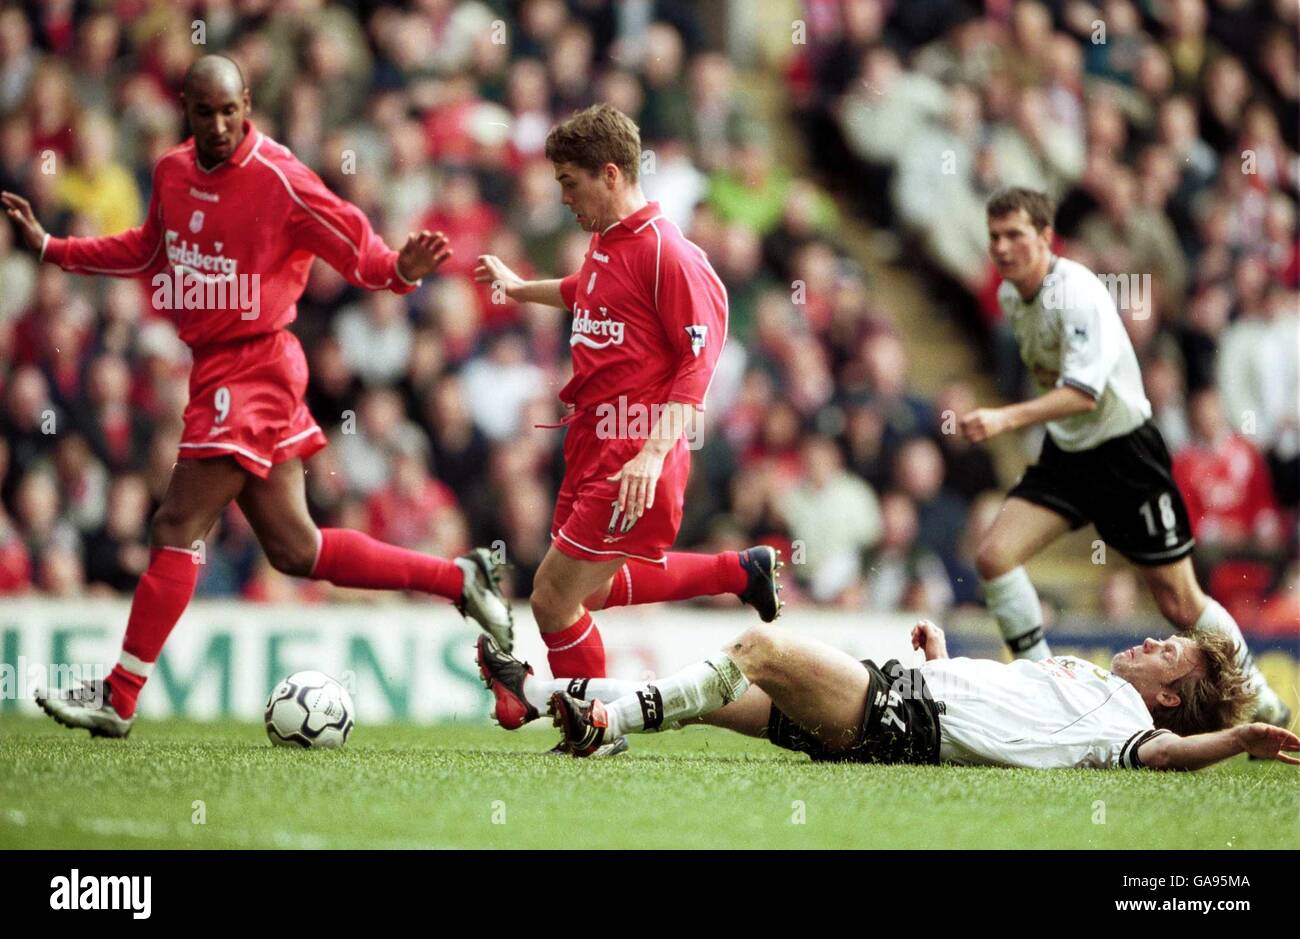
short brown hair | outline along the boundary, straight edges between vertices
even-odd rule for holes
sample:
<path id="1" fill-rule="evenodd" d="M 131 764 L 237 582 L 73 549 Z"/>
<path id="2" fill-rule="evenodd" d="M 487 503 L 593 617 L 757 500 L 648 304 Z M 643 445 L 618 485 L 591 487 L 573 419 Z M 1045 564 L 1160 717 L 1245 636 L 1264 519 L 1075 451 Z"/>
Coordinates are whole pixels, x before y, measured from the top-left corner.
<path id="1" fill-rule="evenodd" d="M 1180 704 L 1171 708 L 1157 706 L 1152 712 L 1154 725 L 1187 736 L 1225 729 L 1243 721 L 1255 700 L 1255 695 L 1244 672 L 1237 663 L 1237 644 L 1229 635 L 1216 631 L 1196 630 L 1186 636 L 1196 644 L 1202 663 L 1170 688 L 1180 697 Z"/>
<path id="2" fill-rule="evenodd" d="M 546 139 L 545 156 L 554 163 L 572 163 L 593 174 L 598 174 L 603 166 L 609 163 L 615 164 L 630 182 L 635 183 L 638 179 L 641 146 L 639 128 L 629 117 L 611 105 L 600 103 L 576 113 L 553 128 Z"/>
<path id="3" fill-rule="evenodd" d="M 1002 190 L 993 195 L 987 203 L 987 217 L 991 219 L 1002 217 L 1018 210 L 1024 210 L 1037 230 L 1041 230 L 1052 225 L 1055 213 L 1055 207 L 1052 201 L 1045 193 L 1021 187 L 1010 187 Z"/>

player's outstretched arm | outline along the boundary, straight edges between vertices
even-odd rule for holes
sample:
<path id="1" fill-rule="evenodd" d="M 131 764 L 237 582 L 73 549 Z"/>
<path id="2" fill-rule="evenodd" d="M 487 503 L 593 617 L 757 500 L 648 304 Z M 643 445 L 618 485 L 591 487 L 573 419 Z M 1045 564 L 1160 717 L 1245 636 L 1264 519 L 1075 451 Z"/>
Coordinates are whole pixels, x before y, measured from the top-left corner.
<path id="1" fill-rule="evenodd" d="M 29 201 L 14 193 L 0 192 L 0 200 L 7 215 L 17 226 L 24 244 L 44 261 L 56 264 L 68 271 L 131 277 L 145 274 L 159 258 L 163 242 L 157 198 L 158 185 L 155 173 L 154 188 L 144 225 L 114 235 L 101 237 L 56 238 L 49 235 L 37 219 Z"/>
<path id="2" fill-rule="evenodd" d="M 521 278 L 499 258 L 493 255 L 484 255 L 479 257 L 474 273 L 475 280 L 482 283 L 489 283 L 504 290 L 507 296 L 516 301 L 536 303 L 563 308 L 567 306 L 562 296 L 560 279 L 528 281 Z"/>
<path id="3" fill-rule="evenodd" d="M 961 418 L 961 428 L 967 439 L 976 443 L 989 439 L 1007 431 L 1015 430 L 1038 423 L 1056 420 L 1094 410 L 1098 402 L 1088 394 L 1070 386 L 1061 386 L 1031 400 L 999 408 L 979 408 L 969 412 Z"/>
<path id="4" fill-rule="evenodd" d="M 396 264 L 396 269 L 399 276 L 408 283 L 415 283 L 434 271 L 453 254 L 447 238 L 441 231 L 435 232 L 422 230 L 417 233 L 411 233 L 399 252 Z"/>
<path id="5" fill-rule="evenodd" d="M 43 245 L 46 233 L 43 227 L 37 219 L 29 202 L 17 194 L 6 191 L 0 193 L 0 201 L 3 205 L 8 216 L 17 226 L 24 244 L 32 251 L 39 252 Z"/>
<path id="6" fill-rule="evenodd" d="M 1244 752 L 1261 759 L 1273 759 L 1300 766 L 1300 760 L 1287 754 L 1300 751 L 1300 738 L 1286 729 L 1262 723 L 1249 723 L 1211 733 L 1182 737 L 1170 733 L 1158 734 L 1139 747 L 1138 756 L 1143 765 L 1153 769 L 1174 770 L 1196 770 Z"/>

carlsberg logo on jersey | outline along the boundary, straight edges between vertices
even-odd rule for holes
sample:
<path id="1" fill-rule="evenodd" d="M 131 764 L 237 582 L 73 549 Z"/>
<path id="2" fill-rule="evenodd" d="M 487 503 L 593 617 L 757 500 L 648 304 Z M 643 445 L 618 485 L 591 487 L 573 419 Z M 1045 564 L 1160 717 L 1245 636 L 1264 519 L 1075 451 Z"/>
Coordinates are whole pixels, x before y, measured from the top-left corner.
<path id="1" fill-rule="evenodd" d="M 179 233 L 168 229 L 165 235 L 167 256 L 173 267 L 184 267 L 194 272 L 213 272 L 226 275 L 236 275 L 238 262 L 221 254 L 222 243 L 216 243 L 217 254 L 204 254 L 196 242 L 192 247 L 186 239 L 176 243 Z M 195 211 L 194 215 L 201 227 L 202 213 Z M 196 230 L 195 225 L 191 223 L 191 228 Z"/>
<path id="2" fill-rule="evenodd" d="M 155 309 L 172 310 L 238 310 L 243 320 L 256 320 L 260 314 L 260 274 L 238 274 L 238 261 L 222 255 L 223 242 L 214 243 L 216 253 L 204 253 L 196 242 L 192 245 L 175 231 L 167 230 L 165 234 L 166 251 L 172 274 L 160 272 L 150 280 L 154 290 L 152 301 Z M 194 214 L 201 226 L 201 211 Z"/>
<path id="3" fill-rule="evenodd" d="M 606 307 L 600 306 L 599 311 L 603 319 L 592 318 L 592 310 L 582 307 L 575 307 L 575 314 L 572 321 L 570 346 L 582 345 L 595 349 L 602 349 L 614 345 L 623 345 L 625 330 L 624 322 L 608 318 L 608 311 Z"/>

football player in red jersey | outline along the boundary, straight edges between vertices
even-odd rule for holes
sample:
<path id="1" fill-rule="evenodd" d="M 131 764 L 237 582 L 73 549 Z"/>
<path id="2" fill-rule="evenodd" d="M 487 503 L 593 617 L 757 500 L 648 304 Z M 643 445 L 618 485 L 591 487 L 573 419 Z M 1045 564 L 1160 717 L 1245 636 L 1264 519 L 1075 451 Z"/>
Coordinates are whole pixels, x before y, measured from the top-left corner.
<path id="1" fill-rule="evenodd" d="M 325 438 L 303 402 L 308 373 L 302 347 L 286 327 L 294 320 L 313 257 L 320 256 L 356 287 L 408 294 L 452 253 L 441 233 L 413 233 L 399 253 L 385 246 L 360 210 L 330 192 L 317 175 L 249 122 L 250 94 L 236 63 L 212 54 L 197 60 L 187 74 L 181 101 L 194 136 L 165 153 L 155 168 L 148 215 L 141 227 L 103 238 L 53 238 L 44 231 L 25 198 L 5 192 L 0 198 L 29 248 L 68 271 L 147 279 L 155 311 L 171 319 L 194 355 L 178 463 L 151 526 L 152 558 L 136 589 L 119 661 L 107 679 L 37 696 L 42 707 L 60 723 L 102 736 L 125 737 L 134 722 L 137 698 L 171 630 L 192 598 L 202 557 L 201 541 L 230 502 L 237 500 L 274 567 L 285 573 L 357 588 L 414 590 L 447 597 L 504 645 L 513 641 L 510 609 L 496 586 L 497 574 L 492 556 L 482 548 L 452 562 L 385 544 L 357 531 L 317 528 L 306 507 L 303 460 L 325 446 Z"/>
<path id="2" fill-rule="evenodd" d="M 491 282 L 514 300 L 564 307 L 572 313 L 570 342 L 574 375 L 559 396 L 570 408 L 564 445 L 565 473 L 552 524 L 552 544 L 536 575 L 531 603 L 555 677 L 593 678 L 605 676 L 605 652 L 590 610 L 735 592 L 768 622 L 779 614 L 777 551 L 767 545 L 712 556 L 669 551 L 680 526 L 692 444 L 697 441 L 706 394 L 727 334 L 727 292 L 702 251 L 644 197 L 638 179 L 642 151 L 637 126 L 617 109 L 602 103 L 578 113 L 552 130 L 545 145 L 566 204 L 592 238 L 581 269 L 560 280 L 524 281 L 496 256 L 482 256 L 474 274 L 480 282 Z M 514 711 L 506 689 L 488 682 L 498 697 L 498 719 Z"/>

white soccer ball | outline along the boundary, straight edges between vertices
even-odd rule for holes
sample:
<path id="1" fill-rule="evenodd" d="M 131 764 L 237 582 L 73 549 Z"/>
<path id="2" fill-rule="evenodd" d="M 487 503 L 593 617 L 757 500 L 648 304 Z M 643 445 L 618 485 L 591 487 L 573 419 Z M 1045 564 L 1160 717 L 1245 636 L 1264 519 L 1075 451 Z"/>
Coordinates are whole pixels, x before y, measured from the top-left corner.
<path id="1" fill-rule="evenodd" d="M 274 745 L 330 749 L 343 746 L 353 729 L 355 709 L 349 693 L 339 682 L 319 671 L 299 671 L 279 683 L 268 698 L 265 711 L 265 726 L 269 738 Z"/>

